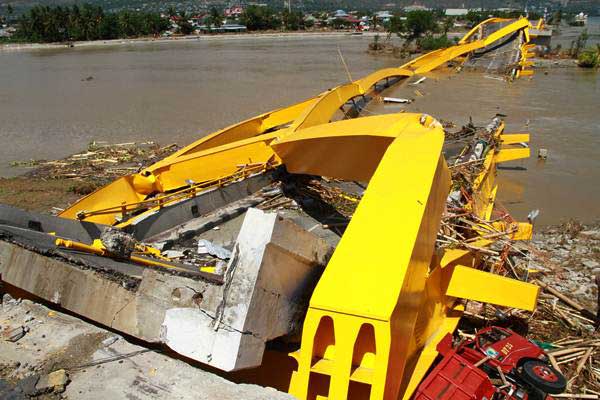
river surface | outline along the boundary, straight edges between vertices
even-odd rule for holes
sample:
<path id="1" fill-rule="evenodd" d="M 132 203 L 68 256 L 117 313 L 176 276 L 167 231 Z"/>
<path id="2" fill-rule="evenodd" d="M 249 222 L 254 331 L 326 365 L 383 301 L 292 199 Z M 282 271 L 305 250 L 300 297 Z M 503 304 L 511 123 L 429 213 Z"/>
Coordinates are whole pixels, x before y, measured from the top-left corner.
<path id="1" fill-rule="evenodd" d="M 122 142 L 155 140 L 162 144 L 187 144 L 208 133 L 260 113 L 297 102 L 348 80 L 336 50 L 340 48 L 354 80 L 380 68 L 399 65 L 401 61 L 389 56 L 372 56 L 364 52 L 371 38 L 347 36 L 326 38 L 242 39 L 133 44 L 107 47 L 43 50 L 0 54 L 0 176 L 13 176 L 24 169 L 9 167 L 12 161 L 35 159 L 57 159 L 82 150 L 92 141 Z M 371 112 L 419 111 L 463 125 L 471 115 L 475 123 L 484 124 L 498 112 L 506 114 L 509 131 L 532 133 L 532 159 L 509 164 L 517 169 L 500 170 L 501 185 L 499 195 L 505 206 L 522 220 L 530 209 L 541 209 L 540 224 L 556 223 L 571 218 L 594 222 L 600 213 L 600 74 L 573 68 L 539 70 L 534 77 L 510 84 L 481 73 L 434 73 L 418 88 L 425 96 L 414 95 L 415 87 L 405 86 L 389 94 L 415 98 L 415 103 L 404 107 L 381 106 L 370 108 Z M 544 163 L 535 158 L 538 148 L 547 148 L 550 156 Z"/>

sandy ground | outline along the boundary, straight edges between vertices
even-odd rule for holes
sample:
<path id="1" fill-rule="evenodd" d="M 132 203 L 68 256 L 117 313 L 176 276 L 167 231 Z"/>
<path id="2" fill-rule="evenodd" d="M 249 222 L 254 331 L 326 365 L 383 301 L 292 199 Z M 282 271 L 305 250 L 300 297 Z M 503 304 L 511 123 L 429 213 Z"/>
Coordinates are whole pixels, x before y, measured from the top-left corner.
<path id="1" fill-rule="evenodd" d="M 29 398 L 52 399 L 126 399 L 130 400 L 163 399 L 208 399 L 214 400 L 229 399 L 292 399 L 289 395 L 255 385 L 235 384 L 211 373 L 156 351 L 129 342 L 119 335 L 28 300 L 16 300 L 5 294 L 0 309 L 0 399 L 24 399 Z M 70 382 L 63 388 L 48 389 L 46 394 L 31 392 L 32 385 L 27 383 L 32 379 L 43 378 L 48 374 L 62 369 L 66 371 Z M 24 326 L 28 332 L 16 342 L 6 341 L 6 333 Z M 30 391 L 24 394 L 19 389 Z"/>

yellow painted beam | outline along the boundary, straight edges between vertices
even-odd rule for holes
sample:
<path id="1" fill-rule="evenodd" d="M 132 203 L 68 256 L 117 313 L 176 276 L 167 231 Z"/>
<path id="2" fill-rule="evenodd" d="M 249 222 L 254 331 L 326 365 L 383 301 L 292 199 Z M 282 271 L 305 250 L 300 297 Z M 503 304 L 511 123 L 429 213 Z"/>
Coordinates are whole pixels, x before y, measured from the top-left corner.
<path id="1" fill-rule="evenodd" d="M 517 144 L 522 143 L 528 143 L 530 139 L 530 134 L 528 133 L 512 133 L 510 134 L 503 134 L 500 136 L 500 140 L 503 145 Z"/>
<path id="2" fill-rule="evenodd" d="M 431 129 L 424 126 L 419 122 L 422 114 L 402 113 L 373 116 L 324 124 L 301 130 L 294 134 L 272 142 L 271 146 L 285 165 L 287 170 L 292 173 L 330 176 L 348 180 L 369 181 L 388 147 L 396 137 L 406 133 L 427 132 Z"/>
<path id="3" fill-rule="evenodd" d="M 489 23 L 505 21 L 502 19 L 491 18 L 483 22 L 471 30 L 457 45 L 444 49 L 437 50 L 410 61 L 401 67 L 412 70 L 416 73 L 422 73 L 430 71 L 453 59 L 467 54 L 490 45 L 499 40 L 511 34 L 520 30 L 527 30 L 529 23 L 528 19 L 522 18 L 517 20 L 488 35 L 486 38 L 468 41 L 474 34 L 480 31 L 482 26 Z"/>
<path id="4" fill-rule="evenodd" d="M 459 265 L 454 268 L 446 293 L 449 296 L 466 299 L 508 307 L 512 307 L 530 311 L 534 310 L 536 306 L 539 290 L 538 286 L 490 273 Z"/>
<path id="5" fill-rule="evenodd" d="M 331 399 L 346 399 L 352 395 L 350 381 L 363 381 L 368 377 L 371 383 L 371 399 L 397 399 L 405 369 L 417 355 L 418 347 L 411 345 L 407 339 L 413 337 L 418 314 L 425 296 L 425 283 L 436 237 L 449 188 L 450 176 L 441 152 L 444 139 L 443 129 L 439 125 L 430 123 L 428 132 L 421 129 L 410 130 L 398 136 L 385 152 L 349 225 L 313 293 L 303 328 L 301 349 L 297 356 L 298 370 L 292 377 L 291 393 L 299 399 L 314 398 L 315 367 L 330 377 L 329 389 L 324 395 Z M 369 353 L 373 360 L 366 364 L 362 361 Z M 369 365 L 370 372 L 355 367 Z M 401 176 L 401 184 L 393 184 Z"/>
<path id="6" fill-rule="evenodd" d="M 437 344 L 448 334 L 453 333 L 458 325 L 459 321 L 463 314 L 464 306 L 459 304 L 446 312 L 442 321 L 437 321 L 437 330 L 428 339 L 425 346 L 419 355 L 412 373 L 404 390 L 402 400 L 409 400 L 428 371 L 438 355 Z"/>
<path id="7" fill-rule="evenodd" d="M 530 157 L 530 148 L 502 148 L 495 156 L 495 163 L 501 163 Z"/>

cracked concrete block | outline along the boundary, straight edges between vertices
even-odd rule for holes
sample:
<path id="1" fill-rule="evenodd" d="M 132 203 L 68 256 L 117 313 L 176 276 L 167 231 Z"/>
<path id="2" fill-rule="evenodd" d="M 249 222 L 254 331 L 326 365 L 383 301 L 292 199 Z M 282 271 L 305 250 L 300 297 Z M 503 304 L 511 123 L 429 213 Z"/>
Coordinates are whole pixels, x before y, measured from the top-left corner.
<path id="1" fill-rule="evenodd" d="M 170 347 L 179 353 L 226 371 L 255 367 L 261 364 L 266 342 L 278 337 L 295 333 L 300 327 L 312 291 L 332 250 L 324 241 L 305 231 L 292 222 L 281 218 L 275 213 L 266 213 L 257 209 L 248 209 L 226 271 L 220 302 L 214 310 L 181 308 L 167 309 L 162 327 L 162 340 Z"/>
<path id="2" fill-rule="evenodd" d="M 255 367 L 261 364 L 266 342 L 282 336 L 292 336 L 298 333 L 313 290 L 333 249 L 323 240 L 289 220 L 277 215 L 250 208 L 245 216 L 226 269 L 222 276 L 208 277 L 189 277 L 171 274 L 159 269 L 146 268 L 133 264 L 92 255 L 79 255 L 77 261 L 50 250 L 54 239 L 41 232 L 18 231 L 22 242 L 0 241 L 0 278 L 4 281 L 103 325 L 150 342 L 163 342 L 180 354 L 226 371 Z M 47 248 L 40 248 L 39 243 L 44 239 L 48 244 Z"/>

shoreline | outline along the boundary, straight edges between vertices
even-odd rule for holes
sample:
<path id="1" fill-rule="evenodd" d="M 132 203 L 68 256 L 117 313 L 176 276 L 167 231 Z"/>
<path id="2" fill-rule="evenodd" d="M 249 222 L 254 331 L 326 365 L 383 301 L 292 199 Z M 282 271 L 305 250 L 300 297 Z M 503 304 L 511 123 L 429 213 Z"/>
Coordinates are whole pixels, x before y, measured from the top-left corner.
<path id="1" fill-rule="evenodd" d="M 197 41 L 215 41 L 238 40 L 265 39 L 298 39 L 334 37 L 373 37 L 380 32 L 364 32 L 359 35 L 350 31 L 320 31 L 316 32 L 280 32 L 246 33 L 206 34 L 166 37 L 148 37 L 90 41 L 85 41 L 62 43 L 8 43 L 0 45 L 0 53 L 5 52 L 14 52 L 34 50 L 76 48 L 87 48 L 126 45 L 132 45 L 154 43 L 188 42 Z"/>

